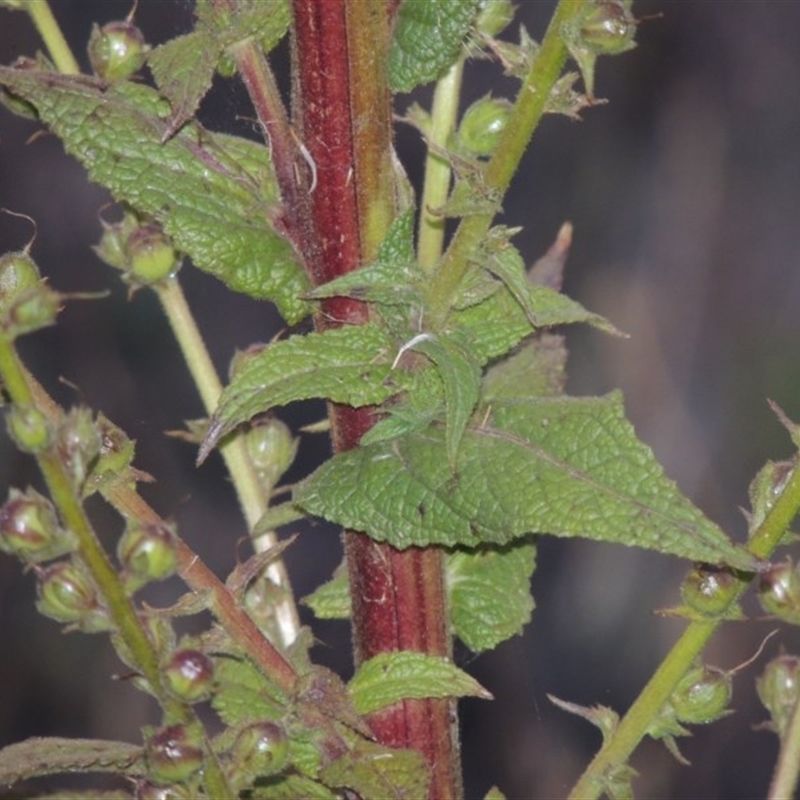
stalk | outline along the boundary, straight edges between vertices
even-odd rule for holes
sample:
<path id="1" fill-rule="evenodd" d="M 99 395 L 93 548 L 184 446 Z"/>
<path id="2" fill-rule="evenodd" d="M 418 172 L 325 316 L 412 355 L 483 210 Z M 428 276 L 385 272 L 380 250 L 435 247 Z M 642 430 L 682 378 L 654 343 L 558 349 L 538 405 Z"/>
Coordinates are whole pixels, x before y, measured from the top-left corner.
<path id="1" fill-rule="evenodd" d="M 391 161 L 392 115 L 386 73 L 390 15 L 394 4 L 376 1 L 335 3 L 322 0 L 293 0 L 295 38 L 293 42 L 295 125 L 316 166 L 317 184 L 309 199 L 306 256 L 315 284 L 326 282 L 371 260 L 395 213 L 395 182 Z M 411 649 L 439 656 L 450 655 L 441 551 L 434 548 L 399 551 L 356 532 L 345 532 L 345 548 L 351 584 L 355 657 L 358 663 L 383 652 Z M 377 739 L 386 746 L 414 748 L 425 756 L 431 770 L 430 798 L 458 798 L 462 793 L 457 743 L 452 724 L 454 705 L 446 700 L 408 700 L 368 717 Z M 372 410 L 331 407 L 333 448 L 338 452 L 355 447 L 374 421 Z M 347 298 L 334 298 L 324 304 L 316 320 L 317 328 L 364 323 L 370 314 L 366 305 Z"/>

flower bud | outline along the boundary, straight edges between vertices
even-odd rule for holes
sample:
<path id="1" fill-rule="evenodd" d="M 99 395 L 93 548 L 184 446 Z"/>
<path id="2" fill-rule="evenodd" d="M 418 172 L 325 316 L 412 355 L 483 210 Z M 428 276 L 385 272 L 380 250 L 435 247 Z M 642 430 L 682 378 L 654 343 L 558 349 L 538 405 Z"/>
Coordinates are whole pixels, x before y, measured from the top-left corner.
<path id="1" fill-rule="evenodd" d="M 40 278 L 39 270 L 32 258 L 25 252 L 9 252 L 0 257 L 0 317 L 4 314 L 5 310 L 10 306 L 19 294 L 38 285 Z"/>
<path id="2" fill-rule="evenodd" d="M 758 594 L 761 605 L 766 612 L 792 624 L 800 624 L 800 579 L 797 568 L 788 561 L 771 566 L 768 571 L 760 576 Z"/>
<path id="3" fill-rule="evenodd" d="M 13 406 L 7 416 L 7 424 L 9 432 L 15 443 L 22 451 L 35 454 L 43 451 L 48 447 L 52 439 L 50 425 L 44 414 L 34 406 L 29 405 L 25 406 Z"/>
<path id="4" fill-rule="evenodd" d="M 180 783 L 189 779 L 202 768 L 203 758 L 202 736 L 185 725 L 172 725 L 161 728 L 146 742 L 145 753 L 148 766 L 148 777 L 157 784 L 167 784 Z"/>
<path id="5" fill-rule="evenodd" d="M 714 721 L 724 715 L 732 695 L 732 679 L 730 674 L 709 666 L 699 665 L 690 669 L 681 680 L 670 698 L 670 702 L 675 710 L 678 721 L 688 724 L 702 724 Z"/>
<path id="6" fill-rule="evenodd" d="M 141 68 L 144 62 L 147 50 L 143 35 L 138 27 L 127 21 L 116 21 L 107 24 L 100 28 L 94 24 L 89 40 L 88 53 L 92 68 L 97 76 L 110 83 L 126 79 Z"/>
<path id="7" fill-rule="evenodd" d="M 118 544 L 117 552 L 119 561 L 127 573 L 126 578 L 131 582 L 131 588 L 137 588 L 151 581 L 163 580 L 169 577 L 175 572 L 177 561 L 173 541 L 173 532 L 165 525 L 138 522 L 134 520 L 129 522 Z"/>
<path id="8" fill-rule="evenodd" d="M 166 685 L 177 698 L 189 703 L 199 702 L 208 698 L 212 692 L 214 680 L 214 668 L 213 663 L 209 657 L 198 650 L 183 649 L 175 652 L 165 666 L 163 672 L 163 677 Z"/>
<path id="9" fill-rule="evenodd" d="M 772 726 L 779 736 L 783 738 L 800 697 L 800 658 L 789 655 L 782 655 L 770 661 L 766 666 L 762 674 L 756 680 L 756 687 L 759 698 L 770 714 Z"/>
<path id="10" fill-rule="evenodd" d="M 471 105 L 464 114 L 458 129 L 458 140 L 461 147 L 471 153 L 480 156 L 489 156 L 494 152 L 510 117 L 512 106 L 507 100 L 494 98 L 487 95 Z"/>
<path id="11" fill-rule="evenodd" d="M 248 776 L 251 781 L 257 777 L 277 774 L 287 765 L 289 753 L 289 740 L 283 727 L 275 722 L 264 721 L 247 726 L 240 731 L 233 746 L 232 753 L 236 773 Z"/>
<path id="12" fill-rule="evenodd" d="M 148 781 L 141 780 L 137 782 L 136 787 L 135 800 L 195 800 L 196 796 L 196 792 L 190 787 L 179 785 L 170 785 L 160 786 Z"/>
<path id="13" fill-rule="evenodd" d="M 39 578 L 37 608 L 43 615 L 60 622 L 69 623 L 84 623 L 90 615 L 100 610 L 95 587 L 87 575 L 74 562 L 62 561 L 37 570 Z"/>
<path id="14" fill-rule="evenodd" d="M 621 53 L 634 47 L 633 41 L 636 30 L 636 20 L 620 0 L 597 0 L 587 5 L 581 19 L 580 28 L 582 44 L 599 55 L 611 55 Z"/>
<path id="15" fill-rule="evenodd" d="M 731 604 L 730 588 L 735 584 L 735 578 L 728 570 L 702 565 L 693 568 L 686 577 L 681 587 L 681 596 L 685 605 L 704 616 L 714 617 L 726 612 Z"/>
<path id="16" fill-rule="evenodd" d="M 39 562 L 62 555 L 71 549 L 71 543 L 67 534 L 59 527 L 54 508 L 50 501 L 34 490 L 29 489 L 26 494 L 11 488 L 8 500 L 0 510 L 0 549 L 6 550 L 29 562 Z"/>
<path id="17" fill-rule="evenodd" d="M 60 458 L 72 477 L 76 486 L 83 486 L 88 470 L 99 454 L 102 442 L 100 433 L 95 424 L 92 413 L 88 408 L 78 407 L 70 410 L 63 418 L 56 433 L 56 447 Z"/>

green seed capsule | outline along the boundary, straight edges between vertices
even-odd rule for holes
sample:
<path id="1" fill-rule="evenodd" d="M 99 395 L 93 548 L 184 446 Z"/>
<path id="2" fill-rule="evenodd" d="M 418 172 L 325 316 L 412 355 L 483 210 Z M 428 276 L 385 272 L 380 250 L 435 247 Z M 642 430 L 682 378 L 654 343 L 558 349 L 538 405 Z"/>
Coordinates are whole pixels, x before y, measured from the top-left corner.
<path id="1" fill-rule="evenodd" d="M 512 106 L 507 100 L 493 98 L 487 95 L 471 105 L 464 114 L 458 129 L 458 142 L 463 149 L 475 155 L 484 156 L 490 155 L 495 151 L 510 116 Z"/>
<path id="2" fill-rule="evenodd" d="M 233 747 L 232 753 L 236 771 L 248 776 L 251 781 L 259 776 L 273 775 L 281 771 L 288 763 L 289 749 L 289 740 L 283 727 L 277 723 L 264 721 L 247 726 L 238 734 Z"/>
<path id="3" fill-rule="evenodd" d="M 89 615 L 98 610 L 99 606 L 94 586 L 86 574 L 75 563 L 63 561 L 38 570 L 39 575 L 37 609 L 44 615 L 59 622 L 70 623 L 82 623 Z"/>
<path id="4" fill-rule="evenodd" d="M 599 55 L 612 55 L 624 52 L 632 48 L 636 29 L 636 21 L 626 7 L 618 0 L 600 0 L 587 5 L 580 24 L 580 32 L 583 45 Z"/>
<path id="5" fill-rule="evenodd" d="M 7 424 L 9 432 L 15 443 L 22 451 L 35 454 L 43 451 L 50 445 L 52 438 L 50 424 L 43 412 L 33 406 L 13 406 L 7 416 Z"/>
<path id="6" fill-rule="evenodd" d="M 478 16 L 475 25 L 477 32 L 490 37 L 496 36 L 510 24 L 514 17 L 514 7 L 510 0 L 481 0 Z"/>
<path id="7" fill-rule="evenodd" d="M 147 742 L 145 751 L 148 768 L 148 777 L 157 784 L 169 784 L 180 783 L 189 779 L 202 768 L 203 760 L 202 737 L 184 725 L 172 725 L 160 729 Z"/>
<path id="8" fill-rule="evenodd" d="M 800 624 L 800 576 L 796 567 L 788 561 L 773 566 L 760 577 L 758 592 L 760 603 L 766 612 L 792 624 Z"/>
<path id="9" fill-rule="evenodd" d="M 75 486 L 79 487 L 83 485 L 88 471 L 100 452 L 102 443 L 101 435 L 95 422 L 91 410 L 85 407 L 72 408 L 61 422 L 56 433 L 56 447 L 60 458 L 73 478 Z"/>
<path id="10" fill-rule="evenodd" d="M 68 541 L 65 534 L 59 527 L 54 508 L 50 501 L 34 490 L 30 489 L 25 493 L 11 488 L 8 501 L 0 509 L 0 549 L 13 553 L 26 561 L 37 562 L 63 554 L 68 547 Z"/>
<path id="11" fill-rule="evenodd" d="M 22 292 L 37 286 L 40 280 L 40 274 L 38 268 L 32 258 L 25 252 L 14 252 L 4 254 L 0 259 L 0 319 L 5 311 Z"/>
<path id="12" fill-rule="evenodd" d="M 688 607 L 704 616 L 713 617 L 727 611 L 730 604 L 730 589 L 736 581 L 729 571 L 705 566 L 698 566 L 691 570 L 681 586 L 681 596 L 683 601 Z"/>
<path id="13" fill-rule="evenodd" d="M 29 333 L 53 324 L 61 307 L 61 296 L 56 292 L 52 290 L 43 282 L 39 283 L 19 293 L 0 318 L 0 325 L 11 338 Z"/>
<path id="14" fill-rule="evenodd" d="M 125 249 L 128 265 L 127 277 L 130 281 L 143 285 L 149 285 L 167 279 L 175 274 L 180 264 L 180 260 L 168 236 L 154 223 L 142 225 L 132 232 L 125 243 Z"/>
<path id="15" fill-rule="evenodd" d="M 773 726 L 778 735 L 783 738 L 800 697 L 800 658 L 789 655 L 781 655 L 771 661 L 766 665 L 762 674 L 756 680 L 756 687 L 759 698 L 770 714 Z"/>
<path id="16" fill-rule="evenodd" d="M 209 657 L 200 651 L 189 649 L 183 649 L 175 652 L 165 666 L 163 672 L 163 676 L 167 687 L 178 698 L 189 703 L 199 702 L 208 698 L 212 693 L 214 681 L 214 670 L 213 663 Z"/>
<path id="17" fill-rule="evenodd" d="M 691 668 L 679 683 L 670 699 L 671 704 L 675 710 L 678 721 L 687 724 L 703 724 L 711 722 L 724 715 L 732 695 L 732 679 L 730 674 L 709 666 L 701 665 Z"/>
<path id="18" fill-rule="evenodd" d="M 277 418 L 270 417 L 262 424 L 257 424 L 248 431 L 245 437 L 246 448 L 252 464 L 262 482 L 270 488 L 274 486 L 294 461 L 297 451 L 299 440 L 292 436 L 290 428 Z"/>
<path id="19" fill-rule="evenodd" d="M 107 82 L 111 83 L 126 79 L 141 68 L 144 63 L 147 49 L 143 35 L 137 27 L 128 21 L 117 21 L 106 24 L 100 29 L 96 24 L 92 30 L 88 46 L 88 53 L 91 65 L 96 75 Z"/>
<path id="20" fill-rule="evenodd" d="M 131 521 L 119 541 L 117 551 L 119 560 L 126 572 L 133 587 L 137 588 L 151 581 L 163 580 L 174 574 L 177 562 L 173 541 L 173 532 L 165 526 L 154 524 L 148 524 Z"/>

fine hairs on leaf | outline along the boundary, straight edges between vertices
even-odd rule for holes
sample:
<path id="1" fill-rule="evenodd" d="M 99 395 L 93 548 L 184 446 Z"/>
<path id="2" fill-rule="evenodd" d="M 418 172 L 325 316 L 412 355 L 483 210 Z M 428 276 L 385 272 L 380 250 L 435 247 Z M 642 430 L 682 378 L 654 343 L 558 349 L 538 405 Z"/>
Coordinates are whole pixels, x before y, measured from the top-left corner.
<path id="1" fill-rule="evenodd" d="M 196 0 L 187 28 L 153 46 L 132 9 L 125 20 L 97 21 L 87 45 L 93 74 L 82 73 L 47 0 L 0 0 L 0 26 L 14 13 L 35 27 L 45 50 L 34 57 L 0 53 L 0 111 L 26 118 L 32 148 L 47 131 L 119 205 L 122 222 L 100 213 L 102 240 L 93 250 L 127 286 L 130 304 L 118 312 L 143 327 L 138 294 L 155 300 L 164 312 L 205 411 L 187 407 L 179 418 L 193 420 L 169 445 L 198 447 L 198 467 L 219 449 L 241 508 L 238 523 L 205 488 L 210 469 L 162 515 L 145 502 L 138 485 L 163 479 L 167 464 L 138 463 L 134 439 L 98 409 L 91 381 L 76 408 L 62 408 L 30 371 L 39 345 L 79 293 L 60 291 L 52 264 L 34 262 L 34 243 L 0 256 L 0 400 L 10 443 L 7 498 L 0 509 L 0 558 L 16 558 L 36 586 L 29 603 L 66 631 L 107 637 L 123 666 L 113 701 L 134 689 L 148 694 L 149 723 L 123 741 L 38 735 L 0 748 L 0 782 L 27 796 L 60 774 L 111 774 L 122 789 L 87 788 L 85 797 L 287 800 L 297 798 L 503 798 L 502 787 L 464 788 L 458 710 L 505 693 L 502 681 L 472 677 L 473 658 L 522 634 L 535 611 L 536 566 L 549 563 L 542 536 L 648 549 L 692 564 L 672 614 L 685 628 L 628 711 L 608 708 L 600 698 L 550 699 L 559 708 L 600 728 L 603 744 L 571 791 L 572 798 L 632 797 L 638 778 L 630 757 L 645 736 L 660 741 L 684 765 L 676 740 L 731 713 L 733 672 L 707 664 L 702 651 L 723 622 L 746 620 L 740 599 L 756 574 L 762 610 L 786 626 L 800 621 L 800 571 L 793 560 L 770 564 L 776 547 L 795 543 L 789 529 L 800 507 L 800 457 L 767 462 L 750 485 L 747 544 L 738 544 L 682 494 L 632 427 L 620 391 L 585 398 L 567 394 L 567 326 L 623 337 L 612 322 L 561 292 L 573 225 L 564 223 L 550 248 L 531 265 L 520 231 L 499 220 L 507 190 L 542 118 L 594 114 L 597 59 L 631 51 L 639 25 L 629 0 L 553 0 L 549 24 L 531 38 L 507 0 Z M 256 338 L 271 340 L 232 355 L 229 383 L 223 388 L 206 342 L 181 287 L 194 267 L 260 303 Z M 784 652 L 766 666 L 756 685 L 780 748 L 770 797 L 792 796 L 800 769 L 800 657 Z M 302 601 L 318 619 L 302 626 L 284 558 L 306 578 L 337 537 L 323 521 L 344 532 L 337 570 Z M 349 621 L 354 667 L 341 676 L 322 664 L 328 635 L 318 620 Z M 205 103 L 229 79 L 243 86 L 251 108 L 216 128 Z M 421 170 L 395 153 L 394 124 L 403 119 L 426 150 Z M 328 404 L 324 422 L 296 430 L 295 405 L 311 399 Z M 273 69 L 288 51 L 290 98 L 283 98 Z M 498 84 L 472 103 L 472 68 Z M 36 490 L 15 474 L 23 458 L 40 470 Z M 529 744 L 527 733 L 510 730 L 505 746 L 512 755 Z M 800 426 L 772 403 L 795 449 Z M 321 432 L 331 439 L 325 459 L 308 466 Z M 191 523 L 201 500 L 215 504 L 207 525 Z M 546 774 L 556 756 L 544 742 L 535 767 Z M 232 556 L 219 571 L 203 559 L 220 548 Z M 244 116 L 261 140 L 231 134 Z M 625 648 L 578 660 L 629 658 Z M 31 635 L 32 656 L 49 659 L 47 648 Z M 173 370 L 161 390 L 169 394 L 184 376 Z M 286 326 L 267 333 L 276 310 Z M 64 381 L 79 380 L 65 357 Z M 422 180 L 419 201 L 406 174 Z"/>

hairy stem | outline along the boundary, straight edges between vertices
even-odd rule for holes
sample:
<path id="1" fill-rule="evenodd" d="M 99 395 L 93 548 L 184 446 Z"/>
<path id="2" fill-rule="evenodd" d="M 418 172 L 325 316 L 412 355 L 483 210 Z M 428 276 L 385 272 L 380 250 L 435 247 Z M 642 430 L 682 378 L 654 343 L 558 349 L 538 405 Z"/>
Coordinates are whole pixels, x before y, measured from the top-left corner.
<path id="1" fill-rule="evenodd" d="M 310 198 L 307 257 L 315 284 L 326 282 L 372 259 L 395 213 L 394 174 L 391 163 L 391 104 L 385 75 L 391 5 L 380 1 L 333 3 L 322 0 L 294 0 L 295 123 L 317 166 L 318 183 Z M 360 533 L 344 534 L 353 605 L 353 627 L 356 658 L 358 663 L 379 653 L 408 649 L 446 657 L 450 649 L 443 582 L 442 554 L 436 548 L 401 551 L 377 543 Z M 451 725 L 455 710 L 449 701 L 409 700 L 369 717 L 376 737 L 385 745 L 414 748 L 424 755 L 431 769 L 430 797 L 444 798 L 461 796 L 457 743 Z M 355 447 L 374 419 L 371 409 L 332 408 L 333 445 L 337 452 Z M 363 304 L 346 298 L 334 298 L 324 304 L 317 320 L 318 327 L 367 321 L 369 311 Z"/>
<path id="2" fill-rule="evenodd" d="M 545 35 L 521 88 L 494 155 L 485 167 L 483 178 L 486 191 L 501 196 L 505 193 L 534 132 L 545 112 L 549 95 L 566 62 L 568 51 L 561 37 L 561 29 L 580 13 L 584 4 L 575 0 L 560 0 Z M 488 231 L 493 219 L 493 213 L 470 215 L 462 220 L 428 288 L 429 319 L 426 326 L 435 330 L 442 326 L 449 312 L 454 295 L 468 269 L 470 256 Z"/>

